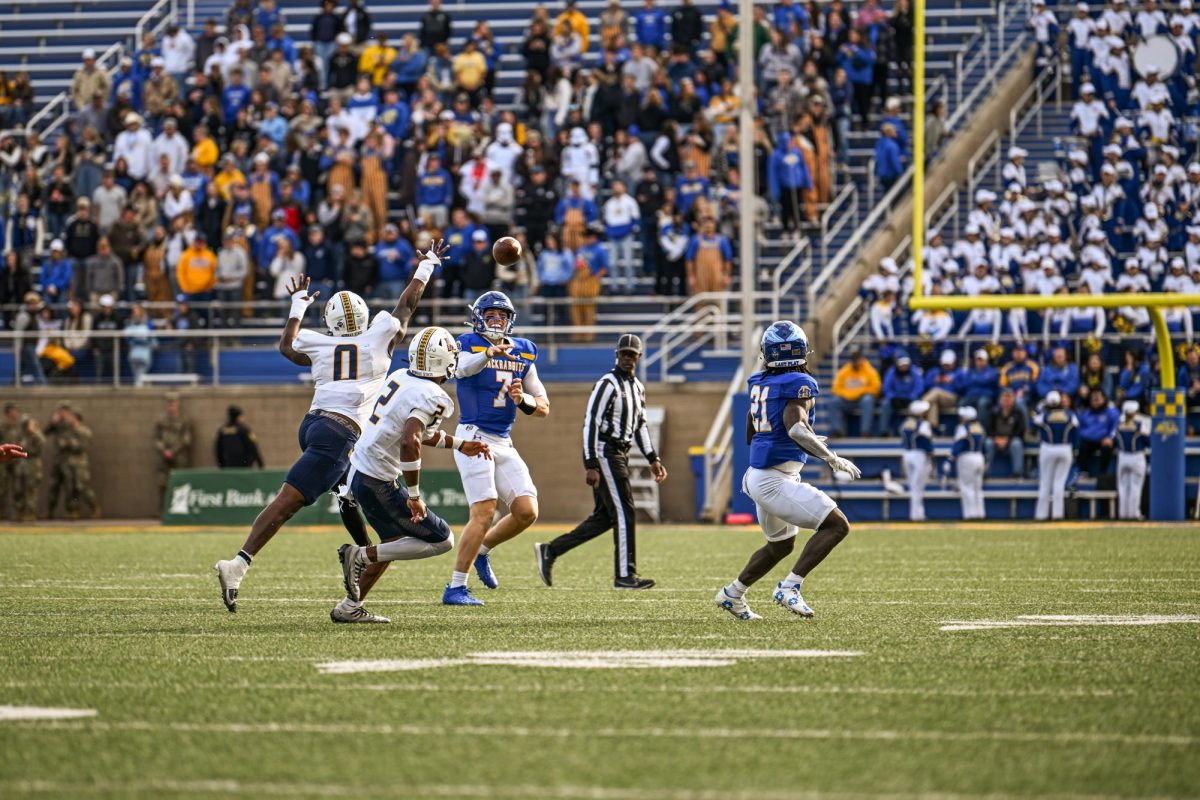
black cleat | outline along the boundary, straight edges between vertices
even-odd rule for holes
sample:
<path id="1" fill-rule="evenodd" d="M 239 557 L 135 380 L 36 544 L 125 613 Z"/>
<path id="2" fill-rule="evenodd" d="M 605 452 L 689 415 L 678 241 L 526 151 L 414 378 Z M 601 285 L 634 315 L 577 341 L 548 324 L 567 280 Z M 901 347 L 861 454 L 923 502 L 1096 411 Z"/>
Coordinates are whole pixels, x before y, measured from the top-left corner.
<path id="1" fill-rule="evenodd" d="M 614 588 L 626 590 L 640 590 L 653 588 L 656 585 L 654 580 L 643 578 L 635 574 L 624 577 L 619 577 L 614 580 Z"/>
<path id="2" fill-rule="evenodd" d="M 552 570 L 555 558 L 550 552 L 549 545 L 540 543 L 535 543 L 535 554 L 538 572 L 545 585 L 549 587 L 552 586 Z"/>

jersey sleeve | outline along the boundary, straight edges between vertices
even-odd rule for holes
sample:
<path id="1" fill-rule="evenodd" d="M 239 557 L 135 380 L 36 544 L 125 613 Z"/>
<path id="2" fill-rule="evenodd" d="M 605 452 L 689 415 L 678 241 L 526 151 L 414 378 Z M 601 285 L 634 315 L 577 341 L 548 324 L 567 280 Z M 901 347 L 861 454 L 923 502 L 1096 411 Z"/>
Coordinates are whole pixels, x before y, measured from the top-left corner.
<path id="1" fill-rule="evenodd" d="M 387 336 L 389 339 L 394 337 L 402 331 L 402 323 L 393 315 L 387 311 L 380 311 L 371 322 L 369 326 L 370 331 L 381 336 Z"/>
<path id="2" fill-rule="evenodd" d="M 781 390 L 783 399 L 807 399 L 816 397 L 819 393 L 817 382 L 812 376 L 802 372 L 786 373 Z"/>
<path id="3" fill-rule="evenodd" d="M 547 393 L 545 388 L 537 374 L 535 365 L 531 363 L 522 380 L 523 388 L 527 394 L 536 397 L 546 397 Z"/>
<path id="4" fill-rule="evenodd" d="M 453 413 L 453 404 L 448 395 L 439 389 L 438 391 L 414 392 L 410 401 L 411 405 L 408 415 L 409 418 L 416 418 L 424 424 L 427 430 L 432 430 Z"/>
<path id="5" fill-rule="evenodd" d="M 303 329 L 297 334 L 292 346 L 295 351 L 308 356 L 311 358 L 314 354 L 321 339 L 321 335 L 313 331 Z"/>

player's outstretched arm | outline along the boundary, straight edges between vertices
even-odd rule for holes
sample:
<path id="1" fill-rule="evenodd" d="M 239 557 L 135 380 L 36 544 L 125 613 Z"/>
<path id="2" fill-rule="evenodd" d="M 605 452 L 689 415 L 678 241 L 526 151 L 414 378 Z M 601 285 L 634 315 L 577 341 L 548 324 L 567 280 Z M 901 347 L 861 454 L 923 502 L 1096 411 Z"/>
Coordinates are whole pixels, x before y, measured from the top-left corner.
<path id="1" fill-rule="evenodd" d="M 409 417 L 405 422 L 400 444 L 401 456 L 401 471 L 408 495 L 408 506 L 413 522 L 419 523 L 426 517 L 427 511 L 422 498 L 419 484 L 421 465 L 422 444 L 426 438 L 426 424 L 418 417 Z"/>
<path id="2" fill-rule="evenodd" d="M 812 398 L 789 400 L 784 412 L 784 423 L 788 430 L 789 437 L 794 441 L 807 453 L 826 462 L 834 472 L 847 472 L 853 480 L 861 477 L 861 471 L 850 461 L 840 457 L 827 447 L 825 438 L 816 434 L 809 422 L 809 411 L 813 402 Z"/>
<path id="3" fill-rule="evenodd" d="M 299 278 L 293 277 L 289 283 L 288 290 L 292 300 L 292 304 L 288 319 L 280 338 L 278 347 L 281 354 L 294 364 L 301 366 L 311 366 L 311 360 L 306 354 L 296 351 L 293 345 L 299 333 L 305 314 L 310 306 L 319 294 L 319 290 L 310 295 L 308 291 L 311 279 L 307 275 Z"/>
<path id="4" fill-rule="evenodd" d="M 422 254 L 423 258 L 418 264 L 412 278 L 398 300 L 392 314 L 401 324 L 401 330 L 397 338 L 403 338 L 406 332 L 407 325 L 416 309 L 433 272 L 440 264 L 448 249 L 448 244 L 443 240 L 437 240 L 432 243 L 430 250 Z"/>

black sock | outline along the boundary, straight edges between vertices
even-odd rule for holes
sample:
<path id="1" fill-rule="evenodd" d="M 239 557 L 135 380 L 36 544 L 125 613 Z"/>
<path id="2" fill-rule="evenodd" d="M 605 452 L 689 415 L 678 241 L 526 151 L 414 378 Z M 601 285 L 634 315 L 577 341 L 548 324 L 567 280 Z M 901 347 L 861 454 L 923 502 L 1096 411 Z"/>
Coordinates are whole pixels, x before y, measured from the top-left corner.
<path id="1" fill-rule="evenodd" d="M 252 564 L 252 556 L 243 550 L 239 550 L 236 557 L 240 558 L 245 561 L 246 565 L 248 566 Z"/>

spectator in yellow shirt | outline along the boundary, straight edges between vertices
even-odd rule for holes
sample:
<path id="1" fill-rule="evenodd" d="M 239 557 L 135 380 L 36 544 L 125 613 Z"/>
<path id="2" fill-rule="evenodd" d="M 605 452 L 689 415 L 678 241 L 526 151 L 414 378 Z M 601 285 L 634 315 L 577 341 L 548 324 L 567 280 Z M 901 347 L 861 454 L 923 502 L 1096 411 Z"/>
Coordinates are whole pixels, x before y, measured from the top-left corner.
<path id="1" fill-rule="evenodd" d="M 582 52 L 587 53 L 590 34 L 590 27 L 587 17 L 577 9 L 577 4 L 575 0 L 567 0 L 565 10 L 556 18 L 554 29 L 556 36 L 560 34 L 563 26 L 570 27 L 579 35 L 582 47 Z"/>
<path id="2" fill-rule="evenodd" d="M 479 50 L 475 41 L 469 39 L 465 44 L 464 48 L 452 61 L 452 70 L 457 88 L 470 94 L 474 102 L 478 100 L 477 95 L 478 91 L 485 81 L 487 76 L 487 60 Z"/>
<path id="3" fill-rule="evenodd" d="M 204 233 L 196 230 L 192 243 L 181 255 L 177 267 L 177 281 L 180 291 L 188 296 L 190 301 L 205 301 L 211 299 L 210 295 L 216 284 L 217 257 L 207 246 Z"/>
<path id="4" fill-rule="evenodd" d="M 237 167 L 235 157 L 231 154 L 225 156 L 222 162 L 222 168 L 213 179 L 223 199 L 227 201 L 231 199 L 233 185 L 246 183 L 245 175 Z"/>
<path id="5" fill-rule="evenodd" d="M 194 132 L 194 145 L 191 152 L 191 157 L 199 168 L 204 171 L 207 175 L 211 175 L 219 158 L 219 149 L 214 139 L 210 136 L 207 126 L 198 124 Z"/>
<path id="6" fill-rule="evenodd" d="M 378 86 L 382 85 L 392 64 L 396 60 L 397 54 L 396 50 L 388 45 L 386 33 L 379 31 L 374 36 L 374 43 L 363 50 L 359 60 L 358 70 L 360 74 L 370 74 L 373 85 Z"/>
<path id="7" fill-rule="evenodd" d="M 846 434 L 848 416 L 856 411 L 860 413 L 860 431 L 863 436 L 869 436 L 873 429 L 876 400 L 880 393 L 882 386 L 879 373 L 865 358 L 861 350 L 855 349 L 850 356 L 850 361 L 839 369 L 833 384 L 833 407 L 835 411 L 833 436 L 838 438 Z"/>

